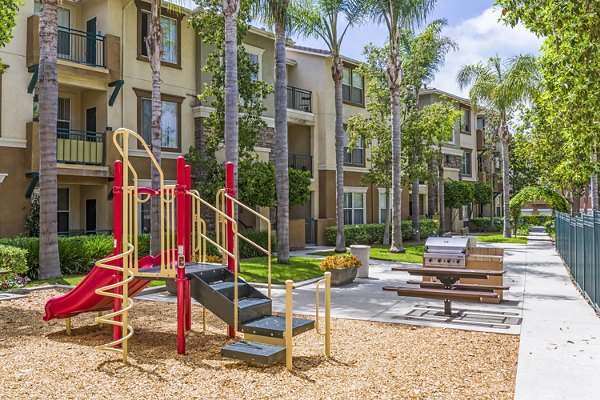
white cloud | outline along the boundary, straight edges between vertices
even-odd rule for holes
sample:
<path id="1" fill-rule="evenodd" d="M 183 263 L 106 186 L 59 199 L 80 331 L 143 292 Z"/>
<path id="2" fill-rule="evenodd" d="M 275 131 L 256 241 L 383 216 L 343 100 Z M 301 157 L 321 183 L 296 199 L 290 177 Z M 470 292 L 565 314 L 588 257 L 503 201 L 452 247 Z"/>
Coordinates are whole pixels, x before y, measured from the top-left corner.
<path id="1" fill-rule="evenodd" d="M 476 63 L 480 61 L 484 62 L 489 58 L 497 54 L 504 60 L 514 55 L 529 53 L 537 54 L 542 40 L 521 25 L 512 28 L 499 21 L 500 11 L 489 7 L 481 15 L 464 21 L 457 25 L 447 27 L 444 33 L 456 41 L 459 47 L 458 51 L 450 53 L 446 58 L 445 64 L 440 70 L 431 86 L 459 95 L 468 96 L 468 90 L 460 91 L 456 81 L 456 74 L 463 65 Z"/>

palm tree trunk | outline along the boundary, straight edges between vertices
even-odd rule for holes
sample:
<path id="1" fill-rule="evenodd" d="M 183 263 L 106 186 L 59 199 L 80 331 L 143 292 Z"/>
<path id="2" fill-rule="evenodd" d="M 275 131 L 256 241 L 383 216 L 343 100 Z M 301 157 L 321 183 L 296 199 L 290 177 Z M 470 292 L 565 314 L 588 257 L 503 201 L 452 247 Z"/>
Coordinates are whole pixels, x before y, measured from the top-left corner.
<path id="1" fill-rule="evenodd" d="M 392 111 L 392 187 L 393 199 L 392 203 L 393 207 L 392 218 L 392 243 L 389 251 L 395 253 L 404 252 L 402 241 L 401 220 L 401 193 L 402 189 L 401 174 L 401 124 L 400 120 L 401 116 L 399 87 L 395 84 L 391 85 Z"/>
<path id="2" fill-rule="evenodd" d="M 591 191 L 592 207 L 591 207 L 594 212 L 600 210 L 598 187 L 598 176 L 596 172 L 591 176 L 590 191 Z M 595 169 L 597 167 L 598 158 L 596 149 L 592 156 L 592 163 Z"/>
<path id="3" fill-rule="evenodd" d="M 414 241 L 421 241 L 420 230 L 420 208 L 419 199 L 420 201 L 419 192 L 419 180 L 415 179 L 412 183 L 412 226 L 414 233 Z"/>
<path id="4" fill-rule="evenodd" d="M 285 38 L 285 30 L 281 24 L 277 24 L 275 28 L 275 155 L 275 164 L 277 199 L 277 253 L 278 263 L 283 264 L 289 264 L 289 185 L 288 162 L 288 138 L 287 115 L 287 88 L 286 65 Z"/>
<path id="5" fill-rule="evenodd" d="M 161 0 L 153 0 L 151 4 L 151 27 L 146 41 L 152 75 L 152 83 L 151 106 L 152 113 L 151 122 L 151 143 L 152 153 L 158 164 L 161 165 L 161 148 L 162 144 L 161 119 L 162 110 L 161 105 L 161 85 L 160 78 L 162 39 L 162 28 L 160 22 L 160 16 Z M 161 216 L 160 197 L 155 197 L 151 199 L 151 237 L 150 248 L 151 254 L 159 254 L 161 250 Z M 154 190 L 160 190 L 160 176 L 159 172 L 155 166 L 151 163 L 151 185 Z"/>
<path id="6" fill-rule="evenodd" d="M 502 168 L 503 180 L 502 184 L 503 188 L 503 197 L 504 219 L 504 226 L 503 231 L 504 237 L 511 238 L 511 216 L 509 204 L 510 200 L 510 189 L 509 158 L 508 128 L 505 119 L 501 123 L 501 137 L 502 159 Z"/>
<path id="7" fill-rule="evenodd" d="M 58 247 L 57 224 L 57 155 L 56 151 L 57 135 L 57 115 L 58 83 L 57 60 L 57 40 L 58 36 L 57 17 L 57 0 L 42 0 L 39 27 L 40 55 L 38 92 L 40 108 L 39 113 L 40 131 L 40 167 L 39 183 L 40 187 L 40 212 L 39 275 L 41 279 L 60 277 L 61 273 Z"/>
<path id="8" fill-rule="evenodd" d="M 390 224 L 391 220 L 390 205 L 390 188 L 386 187 L 385 197 L 386 199 L 385 223 L 384 230 L 383 242 L 381 243 L 385 246 L 389 246 L 390 244 Z"/>
<path id="9" fill-rule="evenodd" d="M 439 206 L 440 228 L 440 236 L 446 233 L 445 203 L 444 194 L 444 173 L 442 153 L 440 147 L 439 151 L 438 168 L 438 194 Z"/>
<path id="10" fill-rule="evenodd" d="M 344 229 L 344 138 L 343 115 L 343 96 L 342 89 L 343 67 L 342 61 L 340 55 L 336 54 L 333 58 L 332 75 L 334 81 L 335 93 L 335 110 L 336 114 L 335 129 L 336 170 L 336 243 L 335 252 L 346 252 Z"/>
<path id="11" fill-rule="evenodd" d="M 239 11 L 239 0 L 223 0 L 223 9 L 225 20 L 225 119 L 224 123 L 225 149 L 226 162 L 232 162 L 234 166 L 234 186 L 237 193 L 238 173 L 238 146 L 239 140 L 238 133 L 239 129 L 238 112 L 239 91 L 238 80 L 237 55 L 237 19 Z"/>

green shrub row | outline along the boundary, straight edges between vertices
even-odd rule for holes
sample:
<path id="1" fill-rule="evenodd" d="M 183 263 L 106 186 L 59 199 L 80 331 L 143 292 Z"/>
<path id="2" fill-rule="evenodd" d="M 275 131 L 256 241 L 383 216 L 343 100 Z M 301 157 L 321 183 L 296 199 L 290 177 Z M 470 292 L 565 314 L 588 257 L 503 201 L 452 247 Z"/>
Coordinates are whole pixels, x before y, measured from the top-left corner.
<path id="1" fill-rule="evenodd" d="M 554 236 L 556 231 L 555 228 L 555 223 L 554 219 L 550 219 L 552 220 L 548 220 L 544 223 L 544 227 L 549 236 Z"/>
<path id="2" fill-rule="evenodd" d="M 517 227 L 517 235 L 520 236 L 527 236 L 529 233 L 530 227 L 528 224 L 524 223 Z"/>
<path id="3" fill-rule="evenodd" d="M 346 246 L 357 244 L 382 244 L 385 230 L 385 224 L 361 224 L 359 225 L 348 225 L 344 226 L 344 231 Z M 439 227 L 438 221 L 430 219 L 424 219 L 420 221 L 420 231 L 422 239 L 437 235 Z M 402 236 L 403 240 L 410 240 L 414 238 L 414 232 L 411 221 L 402 221 Z M 326 227 L 326 238 L 329 243 L 333 245 L 336 239 L 336 226 Z M 391 223 L 390 225 L 390 235 L 391 233 Z"/>
<path id="4" fill-rule="evenodd" d="M 519 218 L 522 224 L 526 224 L 532 226 L 545 226 L 546 222 L 554 219 L 552 215 L 521 215 L 520 218 Z"/>
<path id="5" fill-rule="evenodd" d="M 23 249 L 12 246 L 4 245 L 0 245 L 0 269 L 8 272 L 0 276 L 0 290 L 15 288 L 20 287 L 27 283 L 27 279 L 23 277 L 27 269 L 27 251 Z"/>
<path id="6" fill-rule="evenodd" d="M 490 226 L 490 217 L 477 217 L 469 219 L 469 230 L 473 232 L 502 232 L 503 226 L 503 219 L 500 217 L 493 217 L 493 227 Z"/>
<path id="7" fill-rule="evenodd" d="M 61 271 L 63 275 L 87 274 L 97 261 L 112 253 L 114 239 L 112 235 L 88 235 L 84 236 L 59 237 L 58 243 Z M 27 277 L 34 280 L 39 278 L 39 237 L 18 237 L 7 239 L 0 239 L 0 246 L 5 247 L 9 246 L 23 250 L 22 256 L 25 260 L 25 268 L 22 272 Z M 239 244 L 240 258 L 249 258 L 262 256 L 266 255 L 251 245 L 240 239 Z M 150 254 L 150 237 L 147 233 L 138 236 L 138 254 L 140 258 Z M 267 232 L 247 231 L 242 234 L 262 247 L 267 248 Z M 221 255 L 214 247 L 209 245 L 207 249 L 208 254 Z M 272 241 L 272 250 L 276 250 L 276 242 L 273 236 Z M 0 252 L 0 269 L 9 269 L 1 267 L 4 258 Z M 215 232 L 209 232 L 208 236 L 214 240 Z"/>

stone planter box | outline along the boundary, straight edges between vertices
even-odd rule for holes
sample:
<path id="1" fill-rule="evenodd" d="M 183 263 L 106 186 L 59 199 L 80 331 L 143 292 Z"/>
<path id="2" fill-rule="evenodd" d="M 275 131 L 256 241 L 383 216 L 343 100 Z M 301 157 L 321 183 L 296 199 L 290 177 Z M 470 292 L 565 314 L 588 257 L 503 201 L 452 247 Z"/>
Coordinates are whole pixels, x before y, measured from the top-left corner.
<path id="1" fill-rule="evenodd" d="M 351 267 L 340 269 L 332 269 L 328 272 L 331 272 L 331 284 L 334 286 L 342 286 L 353 282 L 356 277 L 357 273 L 358 267 L 354 266 L 355 267 Z"/>

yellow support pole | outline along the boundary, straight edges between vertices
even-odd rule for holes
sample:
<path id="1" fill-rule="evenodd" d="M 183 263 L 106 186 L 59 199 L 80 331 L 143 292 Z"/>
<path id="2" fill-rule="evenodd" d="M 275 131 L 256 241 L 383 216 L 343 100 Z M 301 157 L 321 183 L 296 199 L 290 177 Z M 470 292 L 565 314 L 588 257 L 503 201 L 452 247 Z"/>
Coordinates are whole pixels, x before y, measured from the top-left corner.
<path id="1" fill-rule="evenodd" d="M 326 357 L 330 357 L 331 339 L 331 272 L 326 272 L 325 275 L 325 353 Z"/>
<path id="2" fill-rule="evenodd" d="M 71 318 L 67 318 L 66 321 L 66 334 L 67 336 L 71 336 Z"/>
<path id="3" fill-rule="evenodd" d="M 292 300 L 292 294 L 293 280 L 286 280 L 285 284 L 286 286 L 286 318 L 285 322 L 286 326 L 285 332 L 286 350 L 286 367 L 288 371 L 291 371 L 293 366 L 292 355 L 293 340 L 292 333 L 292 324 L 293 318 L 292 309 L 293 305 Z"/>

